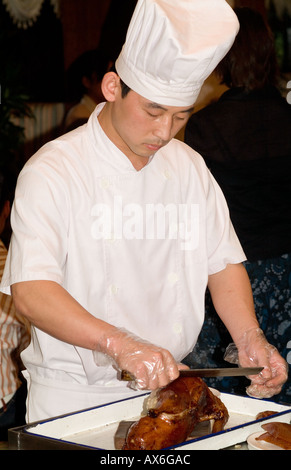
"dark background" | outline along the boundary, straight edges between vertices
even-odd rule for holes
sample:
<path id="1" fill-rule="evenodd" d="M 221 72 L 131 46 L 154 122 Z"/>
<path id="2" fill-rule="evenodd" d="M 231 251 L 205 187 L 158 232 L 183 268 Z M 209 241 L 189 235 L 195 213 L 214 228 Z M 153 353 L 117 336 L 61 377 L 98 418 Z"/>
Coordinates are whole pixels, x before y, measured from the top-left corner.
<path id="1" fill-rule="evenodd" d="M 119 52 L 124 40 L 127 27 L 137 0 L 61 0 L 61 17 L 57 18 L 49 0 L 44 1 L 40 15 L 35 23 L 26 29 L 18 28 L 13 22 L 1 0 L 0 1 L 0 35 L 2 39 L 0 45 L 1 49 L 5 48 L 5 54 L 6 60 L 11 61 L 20 69 L 19 76 L 22 86 L 32 101 L 65 101 L 66 95 L 66 86 L 65 73 L 71 63 L 86 50 L 95 48 L 102 43 L 102 47 L 114 58 Z M 2 61 L 0 67 L 5 66 Z"/>
<path id="2" fill-rule="evenodd" d="M 31 101 L 37 102 L 66 101 L 66 83 L 65 72 L 73 61 L 84 51 L 101 46 L 114 59 L 118 54 L 124 41 L 127 27 L 137 0 L 61 0 L 61 16 L 57 19 L 49 0 L 44 1 L 40 16 L 34 24 L 26 29 L 20 29 L 14 25 L 1 0 L 0 1 L 0 26 L 1 48 L 5 47 L 7 60 L 13 60 L 20 70 L 19 79 Z M 282 69 L 286 72 L 290 70 L 290 46 L 288 50 L 287 29 L 291 27 L 291 21 L 287 14 L 283 21 L 275 17 L 272 11 L 266 11 L 264 0 L 235 0 L 235 6 L 249 6 L 256 9 L 269 16 L 276 34 Z M 2 62 L 0 67 L 5 66 Z"/>

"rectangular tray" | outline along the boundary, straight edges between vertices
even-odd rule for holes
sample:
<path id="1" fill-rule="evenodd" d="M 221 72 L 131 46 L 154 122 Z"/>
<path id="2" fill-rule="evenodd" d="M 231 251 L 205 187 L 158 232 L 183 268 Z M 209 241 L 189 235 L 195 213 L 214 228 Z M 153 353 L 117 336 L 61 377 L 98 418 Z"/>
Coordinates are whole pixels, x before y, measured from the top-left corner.
<path id="1" fill-rule="evenodd" d="M 135 420 L 139 419 L 144 400 L 149 394 L 143 394 L 138 396 L 81 411 L 13 429 L 9 431 L 9 442 L 12 448 L 25 449 L 70 449 L 114 450 L 114 436 L 121 420 Z M 249 435 L 262 429 L 261 425 L 268 422 L 275 421 L 290 423 L 291 417 L 291 407 L 268 401 L 222 393 L 218 395 L 229 411 L 230 417 L 224 431 L 189 440 L 171 448 L 179 450 L 216 450 L 225 448 L 245 441 Z M 256 420 L 256 414 L 264 411 L 272 411 L 276 413 L 270 417 Z"/>

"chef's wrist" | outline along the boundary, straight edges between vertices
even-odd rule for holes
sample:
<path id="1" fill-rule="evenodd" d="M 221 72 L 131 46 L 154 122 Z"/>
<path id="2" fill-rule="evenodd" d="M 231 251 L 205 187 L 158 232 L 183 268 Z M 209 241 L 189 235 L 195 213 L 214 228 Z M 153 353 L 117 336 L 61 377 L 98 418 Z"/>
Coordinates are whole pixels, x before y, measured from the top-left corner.
<path id="1" fill-rule="evenodd" d="M 254 322 L 249 323 L 238 328 L 233 332 L 232 336 L 233 340 L 237 347 L 238 347 L 239 344 L 243 344 L 249 336 L 250 337 L 256 334 L 260 334 L 259 332 L 263 333 L 257 321 L 252 321 Z"/>
<path id="2" fill-rule="evenodd" d="M 249 344 L 254 341 L 262 343 L 263 342 L 267 342 L 264 333 L 261 328 L 257 325 L 247 329 L 240 335 L 236 341 L 236 345 L 238 348 L 243 347 L 247 344 Z"/>
<path id="3" fill-rule="evenodd" d="M 99 336 L 97 345 L 95 349 L 98 352 L 114 356 L 116 348 L 115 345 L 117 339 L 119 335 L 118 329 L 116 327 L 109 325 Z"/>
<path id="4" fill-rule="evenodd" d="M 112 326 L 110 327 L 103 336 L 101 336 L 97 349 L 98 351 L 108 355 L 117 362 L 119 356 L 125 352 L 129 345 L 132 341 L 141 343 L 143 341 L 124 328 L 120 328 Z"/>

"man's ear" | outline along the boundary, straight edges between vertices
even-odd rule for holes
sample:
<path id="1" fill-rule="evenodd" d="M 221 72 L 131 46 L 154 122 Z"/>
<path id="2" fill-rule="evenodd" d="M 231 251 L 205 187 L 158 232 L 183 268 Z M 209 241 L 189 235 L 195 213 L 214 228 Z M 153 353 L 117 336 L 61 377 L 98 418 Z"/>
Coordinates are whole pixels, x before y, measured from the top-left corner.
<path id="1" fill-rule="evenodd" d="M 118 75 L 114 72 L 110 71 L 111 72 L 106 73 L 103 78 L 102 80 L 101 87 L 102 92 L 105 98 L 108 102 L 114 102 L 118 93 L 120 92 L 120 80 Z"/>

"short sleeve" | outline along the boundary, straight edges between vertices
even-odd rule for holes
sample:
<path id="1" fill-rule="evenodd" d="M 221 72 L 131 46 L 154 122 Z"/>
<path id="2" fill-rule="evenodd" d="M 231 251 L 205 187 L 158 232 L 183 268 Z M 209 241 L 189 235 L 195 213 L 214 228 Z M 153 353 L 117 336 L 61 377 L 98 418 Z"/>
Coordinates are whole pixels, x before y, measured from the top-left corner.
<path id="1" fill-rule="evenodd" d="M 61 284 L 63 280 L 63 272 L 67 251 L 68 215 L 67 205 L 68 201 L 66 194 L 65 185 L 55 169 L 43 164 L 41 168 L 29 166 L 21 172 L 18 181 L 11 216 L 12 235 L 0 290 L 9 294 L 11 285 L 18 282 L 33 280 L 50 280 Z"/>

